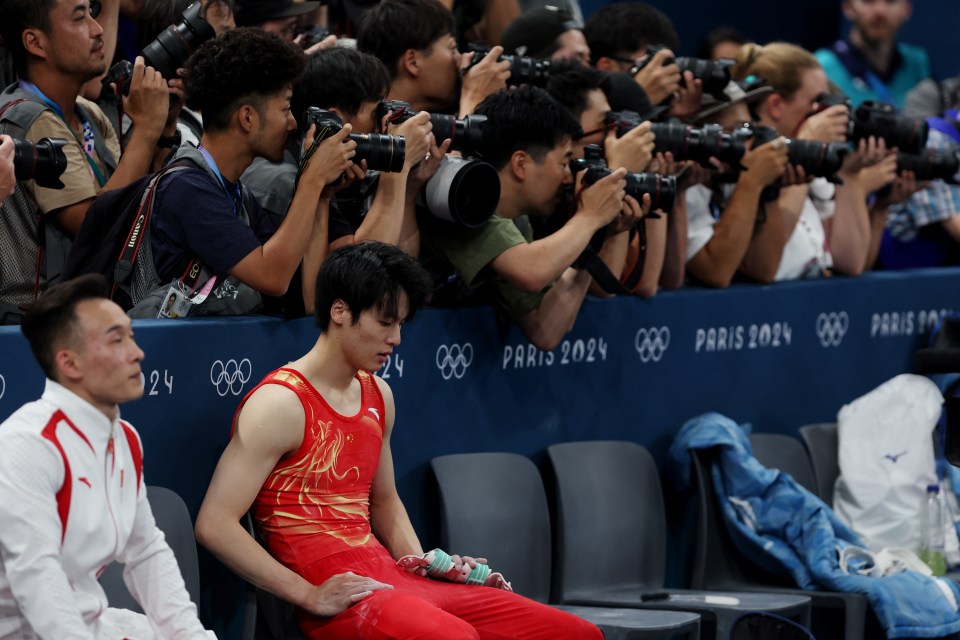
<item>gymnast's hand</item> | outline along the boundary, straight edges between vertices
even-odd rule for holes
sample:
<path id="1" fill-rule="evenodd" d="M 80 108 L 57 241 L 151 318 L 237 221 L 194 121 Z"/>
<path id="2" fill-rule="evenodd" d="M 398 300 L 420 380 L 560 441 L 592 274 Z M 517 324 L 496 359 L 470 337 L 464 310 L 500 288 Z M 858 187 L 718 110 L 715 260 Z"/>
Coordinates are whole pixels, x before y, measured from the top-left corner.
<path id="1" fill-rule="evenodd" d="M 331 617 L 341 613 L 356 603 L 372 594 L 375 590 L 393 589 L 392 585 L 382 583 L 374 579 L 357 575 L 349 571 L 331 577 L 318 586 L 313 586 L 306 601 L 302 606 L 306 610 L 315 615 L 326 617 Z"/>

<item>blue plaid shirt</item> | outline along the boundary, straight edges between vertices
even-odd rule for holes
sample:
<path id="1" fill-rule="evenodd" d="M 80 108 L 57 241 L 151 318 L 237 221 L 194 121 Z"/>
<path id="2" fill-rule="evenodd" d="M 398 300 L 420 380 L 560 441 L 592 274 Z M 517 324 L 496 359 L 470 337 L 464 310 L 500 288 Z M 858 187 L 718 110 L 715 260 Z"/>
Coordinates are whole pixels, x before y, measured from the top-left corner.
<path id="1" fill-rule="evenodd" d="M 946 183 L 941 180 L 930 181 L 927 187 L 918 191 L 906 203 L 893 205 L 889 209 L 889 216 L 887 226 L 892 236 L 901 241 L 906 242 L 912 241 L 921 227 L 941 222 L 955 215 L 960 215 L 960 187 Z M 949 136 L 931 128 L 928 135 L 927 149 L 952 154 L 957 152 L 960 148 Z M 956 177 L 960 180 L 960 172 Z"/>

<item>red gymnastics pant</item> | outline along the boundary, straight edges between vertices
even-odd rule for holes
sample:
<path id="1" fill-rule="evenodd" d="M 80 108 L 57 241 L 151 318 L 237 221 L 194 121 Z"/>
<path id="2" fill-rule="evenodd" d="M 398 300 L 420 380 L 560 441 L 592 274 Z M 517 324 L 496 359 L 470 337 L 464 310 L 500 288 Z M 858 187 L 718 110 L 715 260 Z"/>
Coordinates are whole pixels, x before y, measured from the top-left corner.
<path id="1" fill-rule="evenodd" d="M 297 616 L 301 631 L 312 640 L 600 640 L 604 637 L 598 628 L 582 619 L 513 593 L 488 587 L 441 582 L 417 576 L 398 567 L 385 549 L 379 546 L 356 548 L 335 554 L 308 567 L 302 576 L 317 586 L 333 575 L 349 571 L 393 585 L 394 590 L 378 590 L 334 618 L 320 618 L 298 610 Z"/>

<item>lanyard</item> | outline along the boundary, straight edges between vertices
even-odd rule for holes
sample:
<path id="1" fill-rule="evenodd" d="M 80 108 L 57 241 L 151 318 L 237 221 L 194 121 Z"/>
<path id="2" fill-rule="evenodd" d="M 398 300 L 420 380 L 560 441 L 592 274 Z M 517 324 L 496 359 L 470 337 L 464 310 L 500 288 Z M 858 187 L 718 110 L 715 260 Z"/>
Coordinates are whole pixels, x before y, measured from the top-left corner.
<path id="1" fill-rule="evenodd" d="M 233 209 L 239 216 L 238 205 L 241 200 L 241 193 L 239 180 L 235 186 L 235 196 L 231 196 L 226 186 L 226 182 L 222 176 L 214 159 L 210 153 L 202 146 L 198 146 L 198 150 L 202 155 L 209 166 L 216 176 L 222 188 L 224 193 L 230 202 Z"/>
<path id="2" fill-rule="evenodd" d="M 95 140 L 92 127 L 84 117 L 79 108 L 74 109 L 81 123 L 83 131 L 83 140 L 79 138 L 69 125 L 67 127 L 71 132 L 84 151 L 88 163 L 100 187 L 104 186 L 108 181 L 94 160 Z M 35 94 L 45 104 L 49 107 L 66 123 L 65 115 L 61 107 L 47 96 L 35 85 L 26 80 L 20 79 L 19 86 L 23 89 Z"/>

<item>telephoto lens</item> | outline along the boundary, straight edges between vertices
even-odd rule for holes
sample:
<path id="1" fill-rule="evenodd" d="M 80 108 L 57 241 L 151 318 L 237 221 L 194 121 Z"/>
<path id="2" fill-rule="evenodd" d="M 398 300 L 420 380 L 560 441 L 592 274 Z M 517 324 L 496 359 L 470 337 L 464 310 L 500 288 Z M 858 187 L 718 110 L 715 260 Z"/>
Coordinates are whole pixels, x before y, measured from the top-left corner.
<path id="1" fill-rule="evenodd" d="M 925 148 L 928 135 L 928 125 L 923 118 L 908 118 L 897 115 L 895 108 L 890 105 L 871 101 L 867 101 L 858 106 L 853 114 L 853 139 L 857 141 L 872 136 L 884 139 L 888 148 L 896 147 L 900 152 L 911 154 L 920 154 Z"/>
<path id="2" fill-rule="evenodd" d="M 40 187 L 55 189 L 61 189 L 65 187 L 60 178 L 67 166 L 67 160 L 63 149 L 69 141 L 61 138 L 43 138 L 35 144 L 28 140 L 14 138 L 14 173 L 17 181 L 33 180 Z"/>
<path id="3" fill-rule="evenodd" d="M 146 64 L 158 70 L 165 79 L 177 78 L 177 71 L 200 45 L 215 36 L 214 28 L 200 15 L 202 3 L 198 0 L 185 9 L 179 22 L 170 26 L 158 35 L 156 39 L 144 47 L 143 54 Z"/>
<path id="4" fill-rule="evenodd" d="M 430 119 L 433 126 L 433 134 L 438 144 L 447 139 L 451 139 L 451 150 L 459 152 L 466 156 L 477 155 L 482 147 L 483 139 L 483 129 L 487 119 L 486 115 L 470 114 L 462 119 L 458 119 L 451 115 L 431 114 Z"/>
<path id="5" fill-rule="evenodd" d="M 500 199 L 500 182 L 498 173 L 492 165 L 475 159 L 466 159 L 447 155 L 442 160 L 437 172 L 427 181 L 420 193 L 420 201 L 435 218 L 466 228 L 475 228 L 481 226 L 494 213 Z"/>
<path id="6" fill-rule="evenodd" d="M 381 134 L 356 134 L 350 133 L 347 138 L 357 143 L 356 152 L 353 160 L 357 165 L 362 161 L 366 161 L 368 170 L 387 172 L 400 172 L 403 168 L 405 157 L 405 139 L 401 136 L 397 136 Z M 334 135 L 342 129 L 343 123 L 340 117 L 334 112 L 313 107 L 309 107 L 304 116 L 304 126 L 307 130 L 311 124 L 316 125 L 316 140 L 320 141 Z"/>
<path id="7" fill-rule="evenodd" d="M 507 81 L 509 85 L 516 86 L 523 84 L 528 84 L 541 87 L 545 86 L 550 77 L 551 61 L 546 59 L 540 59 L 517 55 L 500 54 L 498 62 L 506 61 L 510 63 L 510 75 Z M 477 43 L 471 43 L 468 47 L 468 51 L 473 51 L 474 55 L 467 70 L 481 61 L 490 51 L 490 47 Z"/>
<path id="8" fill-rule="evenodd" d="M 917 180 L 925 181 L 934 180 L 942 180 L 947 183 L 956 185 L 960 183 L 957 175 L 960 170 L 960 159 L 956 153 L 946 153 L 932 150 L 928 150 L 920 154 L 914 154 L 898 153 L 897 160 L 897 172 L 912 171 L 915 175 Z"/>
<path id="9" fill-rule="evenodd" d="M 649 194 L 651 198 L 651 209 L 666 212 L 672 212 L 676 196 L 676 177 L 651 173 L 626 173 L 626 194 L 642 202 L 643 195 Z M 584 171 L 583 184 L 589 186 L 613 172 L 607 167 L 602 148 L 597 145 L 585 145 L 584 150 L 584 157 L 573 161 L 571 169 L 574 174 Z"/>

